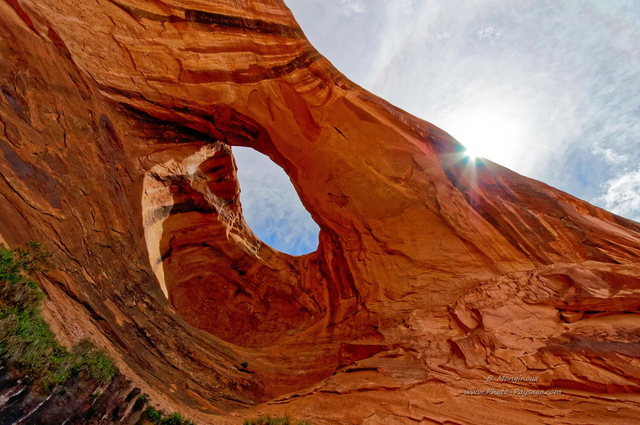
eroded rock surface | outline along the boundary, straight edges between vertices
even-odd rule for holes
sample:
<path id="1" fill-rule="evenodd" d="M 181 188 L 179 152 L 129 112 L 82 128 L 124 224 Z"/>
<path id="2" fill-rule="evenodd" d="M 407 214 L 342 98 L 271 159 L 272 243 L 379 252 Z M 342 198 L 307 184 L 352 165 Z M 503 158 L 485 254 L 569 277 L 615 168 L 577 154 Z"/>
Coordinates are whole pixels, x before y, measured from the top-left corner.
<path id="1" fill-rule="evenodd" d="M 21 424 L 56 425 L 64 424 L 73 425 L 135 425 L 139 423 L 144 412 L 146 401 L 137 388 L 133 388 L 130 381 L 120 375 L 111 381 L 103 384 L 94 381 L 84 372 L 74 376 L 49 395 L 41 394 L 26 382 L 25 376 L 8 372 L 3 366 L 0 370 L 0 424 L 6 425 Z"/>
<path id="2" fill-rule="evenodd" d="M 56 268 L 42 284 L 49 295 L 45 314 L 67 343 L 89 336 L 110 352 L 126 375 L 168 410 L 179 410 L 203 423 L 242 423 L 242 418 L 267 413 L 312 419 L 314 424 L 403 423 L 631 423 L 640 416 L 639 389 L 640 226 L 492 163 L 464 158 L 461 146 L 445 132 L 394 107 L 351 83 L 310 45 L 282 1 L 116 0 L 1 0 L 0 5 L 0 189 L 1 239 L 10 246 L 37 239 L 55 254 Z M 229 146 L 248 146 L 266 154 L 287 172 L 307 209 L 321 228 L 317 252 L 297 258 L 275 251 L 256 238 L 243 220 L 235 164 Z"/>

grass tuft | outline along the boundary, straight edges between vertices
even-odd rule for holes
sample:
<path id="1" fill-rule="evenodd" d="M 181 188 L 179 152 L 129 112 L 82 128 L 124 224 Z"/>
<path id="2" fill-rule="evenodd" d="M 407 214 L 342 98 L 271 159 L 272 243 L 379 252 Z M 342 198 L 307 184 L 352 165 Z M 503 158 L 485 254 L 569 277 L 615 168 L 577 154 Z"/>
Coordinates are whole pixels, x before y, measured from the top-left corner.
<path id="1" fill-rule="evenodd" d="M 144 412 L 141 419 L 152 423 L 156 425 L 195 425 L 195 423 L 184 418 L 181 414 L 177 413 L 173 413 L 169 415 L 166 415 L 156 409 L 152 407 L 148 407 Z"/>
<path id="2" fill-rule="evenodd" d="M 41 315 L 40 305 L 45 296 L 32 277 L 37 271 L 43 271 L 48 264 L 49 254 L 42 252 L 38 243 L 28 243 L 27 247 L 11 250 L 0 247 L 0 366 L 6 366 L 16 370 L 23 375 L 25 380 L 31 383 L 35 392 L 48 395 L 57 387 L 65 383 L 69 377 L 84 370 L 90 378 L 98 382 L 107 383 L 114 379 L 118 372 L 114 364 L 104 351 L 99 349 L 89 339 L 84 339 L 77 343 L 70 352 L 63 346 L 59 344 L 50 328 Z M 196 425 L 177 413 L 166 415 L 149 406 L 143 413 L 141 420 L 158 425 Z M 142 393 L 135 402 L 134 410 L 141 410 L 149 398 Z M 97 401 L 101 394 L 97 392 L 90 397 L 93 402 Z"/>
<path id="3" fill-rule="evenodd" d="M 34 385 L 36 392 L 47 394 L 63 383 L 73 374 L 84 369 L 93 380 L 106 383 L 115 377 L 117 370 L 113 363 L 102 350 L 97 349 L 90 341 L 84 340 L 75 346 L 71 353 L 59 343 L 40 313 L 40 305 L 44 295 L 32 277 L 34 273 L 44 270 L 51 255 L 42 251 L 39 243 L 31 242 L 26 247 L 12 250 L 0 248 L 0 363 L 16 370 L 25 375 Z"/>
<path id="4" fill-rule="evenodd" d="M 118 371 L 112 361 L 103 350 L 98 349 L 89 339 L 82 339 L 73 349 L 73 353 L 76 357 L 76 368 L 79 370 L 86 370 L 90 377 L 95 380 L 101 382 L 107 382 L 112 380 L 116 375 Z"/>
<path id="5" fill-rule="evenodd" d="M 293 424 L 288 416 L 280 417 L 262 416 L 255 419 L 247 420 L 244 421 L 244 425 L 293 425 Z M 312 425 L 307 421 L 298 421 L 295 425 Z"/>

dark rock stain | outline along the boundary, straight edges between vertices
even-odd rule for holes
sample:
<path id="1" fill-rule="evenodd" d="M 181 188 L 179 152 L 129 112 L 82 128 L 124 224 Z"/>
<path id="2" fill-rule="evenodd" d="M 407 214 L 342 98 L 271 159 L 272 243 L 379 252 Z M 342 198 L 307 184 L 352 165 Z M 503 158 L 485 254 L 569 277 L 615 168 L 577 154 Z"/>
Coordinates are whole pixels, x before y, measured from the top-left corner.
<path id="1" fill-rule="evenodd" d="M 18 178 L 27 184 L 31 190 L 43 196 L 53 208 L 60 209 L 62 205 L 61 199 L 59 193 L 58 182 L 47 172 L 26 161 L 11 148 L 4 140 L 0 139 L 0 148 L 7 163 Z"/>
<path id="2" fill-rule="evenodd" d="M 26 123 L 31 124 L 31 119 L 28 104 L 26 100 L 21 96 L 13 90 L 7 87 L 2 87 L 2 93 L 7 101 L 11 107 L 21 120 L 25 121 Z"/>

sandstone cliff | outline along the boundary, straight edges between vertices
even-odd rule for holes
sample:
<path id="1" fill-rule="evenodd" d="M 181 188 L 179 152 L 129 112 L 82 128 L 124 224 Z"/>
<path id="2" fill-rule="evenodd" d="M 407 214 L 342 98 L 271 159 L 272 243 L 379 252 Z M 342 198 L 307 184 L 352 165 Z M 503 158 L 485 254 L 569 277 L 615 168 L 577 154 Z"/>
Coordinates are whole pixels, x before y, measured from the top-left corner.
<path id="1" fill-rule="evenodd" d="M 109 351 L 123 372 L 163 407 L 183 412 L 202 423 L 242 423 L 242 418 L 270 413 L 310 419 L 315 424 L 403 423 L 510 424 L 553 423 L 631 423 L 640 417 L 640 226 L 487 161 L 470 161 L 461 154 L 462 147 L 445 132 L 394 107 L 348 81 L 311 46 L 281 0 L 1 0 L 0 5 L 0 218 L 0 240 L 11 246 L 36 239 L 54 254 L 55 268 L 42 283 L 48 295 L 45 314 L 63 340 L 69 343 L 88 336 Z M 321 229 L 318 251 L 298 258 L 275 251 L 254 236 L 242 217 L 235 163 L 229 146 L 249 146 L 267 155 L 288 173 L 303 203 Z M 538 396 L 513 393 L 537 390 L 549 392 Z"/>

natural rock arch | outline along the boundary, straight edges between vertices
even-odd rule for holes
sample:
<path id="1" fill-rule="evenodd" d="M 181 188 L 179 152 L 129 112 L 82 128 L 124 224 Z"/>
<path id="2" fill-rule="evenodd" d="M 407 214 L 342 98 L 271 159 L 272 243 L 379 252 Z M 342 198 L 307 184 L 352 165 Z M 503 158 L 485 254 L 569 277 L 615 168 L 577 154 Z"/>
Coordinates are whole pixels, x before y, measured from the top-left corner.
<path id="1" fill-rule="evenodd" d="M 520 417 L 530 422 L 550 406 L 577 419 L 607 418 L 609 403 L 624 403 L 604 392 L 638 392 L 636 340 L 638 310 L 640 226 L 492 163 L 464 161 L 460 145 L 443 131 L 392 106 L 351 83 L 311 47 L 282 1 L 107 1 L 13 0 L 1 2 L 0 82 L 12 98 L 1 103 L 3 157 L 0 211 L 11 225 L 0 230 L 8 244 L 41 239 L 56 255 L 56 270 L 49 275 L 47 313 L 60 335 L 70 341 L 87 334 L 106 346 L 126 373 L 165 403 L 196 414 L 234 411 L 296 391 L 295 395 L 254 411 L 280 412 L 291 408 L 320 423 L 412 418 L 477 423 L 478 417 Z M 321 230 L 318 252 L 296 259 L 261 246 L 239 217 L 233 162 L 227 146 L 249 146 L 267 155 L 287 172 Z M 544 407 L 529 400 L 461 398 L 465 390 L 486 384 L 486 375 L 511 375 L 535 371 L 542 386 L 598 392 L 597 399 L 572 395 L 591 411 L 584 417 L 573 404 L 550 398 Z M 589 324 L 566 324 L 567 310 L 587 314 Z M 620 414 L 637 415 L 637 403 Z M 598 329 L 597 339 L 586 330 Z"/>

